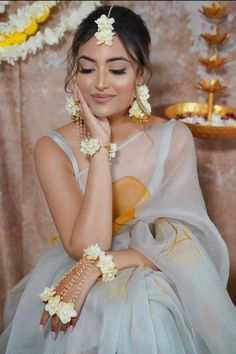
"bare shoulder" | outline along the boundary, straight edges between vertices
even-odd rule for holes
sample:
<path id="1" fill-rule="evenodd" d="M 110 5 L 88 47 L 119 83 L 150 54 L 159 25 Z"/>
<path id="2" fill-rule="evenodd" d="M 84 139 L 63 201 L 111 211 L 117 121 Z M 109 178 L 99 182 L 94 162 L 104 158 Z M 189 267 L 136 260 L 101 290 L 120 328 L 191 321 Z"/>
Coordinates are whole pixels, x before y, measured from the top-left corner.
<path id="1" fill-rule="evenodd" d="M 46 135 L 45 136 L 41 136 L 36 142 L 34 146 L 33 152 L 34 158 L 36 164 L 40 163 L 41 161 L 46 162 L 53 164 L 55 164 L 59 162 L 62 162 L 69 165 L 68 163 L 68 159 L 66 158 L 65 154 L 55 141 L 50 137 Z M 65 132 L 69 131 L 67 126 L 71 124 L 68 124 L 55 129 L 53 130 L 56 131 L 60 133 L 66 138 L 67 134 Z"/>

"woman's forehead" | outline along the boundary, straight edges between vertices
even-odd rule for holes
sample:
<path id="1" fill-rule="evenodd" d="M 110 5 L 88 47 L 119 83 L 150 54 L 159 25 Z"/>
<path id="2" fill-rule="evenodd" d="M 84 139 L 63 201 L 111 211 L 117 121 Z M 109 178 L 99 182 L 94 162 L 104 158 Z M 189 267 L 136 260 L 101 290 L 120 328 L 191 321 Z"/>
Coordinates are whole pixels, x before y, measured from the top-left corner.
<path id="1" fill-rule="evenodd" d="M 97 62 L 102 61 L 106 61 L 112 58 L 118 57 L 122 57 L 127 60 L 131 62 L 131 59 L 125 48 L 123 44 L 117 35 L 116 34 L 113 38 L 112 46 L 108 46 L 105 44 L 98 45 L 97 40 L 94 36 L 81 46 L 79 50 L 79 57 L 84 56 L 85 56 L 89 57 L 93 59 Z"/>

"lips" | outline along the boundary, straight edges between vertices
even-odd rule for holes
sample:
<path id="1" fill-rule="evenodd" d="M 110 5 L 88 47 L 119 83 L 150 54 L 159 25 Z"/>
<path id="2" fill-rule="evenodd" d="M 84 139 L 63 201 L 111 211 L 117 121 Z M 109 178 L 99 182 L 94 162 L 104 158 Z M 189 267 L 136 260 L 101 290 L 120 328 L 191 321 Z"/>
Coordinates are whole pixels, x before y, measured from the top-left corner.
<path id="1" fill-rule="evenodd" d="M 114 98 L 114 95 L 104 94 L 95 94 L 91 95 L 91 96 L 95 102 L 102 103 L 109 101 L 113 98 Z"/>

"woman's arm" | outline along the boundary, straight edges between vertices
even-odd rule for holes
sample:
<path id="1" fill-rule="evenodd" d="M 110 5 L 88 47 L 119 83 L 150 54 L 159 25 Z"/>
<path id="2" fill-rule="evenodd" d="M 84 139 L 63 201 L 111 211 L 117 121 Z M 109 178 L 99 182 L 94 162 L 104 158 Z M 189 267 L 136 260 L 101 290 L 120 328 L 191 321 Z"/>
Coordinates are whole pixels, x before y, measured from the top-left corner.
<path id="1" fill-rule="evenodd" d="M 113 256 L 113 260 L 117 269 L 122 270 L 128 268 L 136 268 L 140 266 L 141 265 L 147 266 L 155 270 L 158 270 L 158 267 L 142 254 L 134 249 L 130 248 L 126 249 L 124 249 L 116 251 L 110 251 L 106 252 L 107 255 L 111 255 Z"/>
<path id="2" fill-rule="evenodd" d="M 64 247 L 68 254 L 77 260 L 81 258 L 85 248 L 97 242 L 104 251 L 110 249 L 112 233 L 112 201 L 111 178 L 110 167 L 108 161 L 107 152 L 104 147 L 90 159 L 90 164 L 85 192 L 83 197 L 74 176 L 71 167 L 70 162 L 58 146 L 48 137 L 42 137 L 37 142 L 34 149 L 34 158 L 37 175 L 48 205 L 51 214 Z"/>
<path id="3" fill-rule="evenodd" d="M 83 250 L 92 244 L 98 243 L 102 250 L 109 250 L 111 246 L 112 236 L 112 181 L 107 149 L 103 147 L 89 160 L 89 169 L 87 179 L 86 188 L 83 196 L 73 175 L 70 162 L 58 146 L 48 137 L 42 137 L 37 143 L 34 150 L 34 157 L 36 169 L 39 181 L 44 192 L 48 205 L 50 211 L 64 247 L 68 254 L 78 261 L 83 256 Z M 98 137 L 101 145 L 109 143 L 111 131 L 109 121 L 105 118 L 96 118 L 91 111 L 78 88 L 78 93 L 84 118 L 92 137 Z"/>

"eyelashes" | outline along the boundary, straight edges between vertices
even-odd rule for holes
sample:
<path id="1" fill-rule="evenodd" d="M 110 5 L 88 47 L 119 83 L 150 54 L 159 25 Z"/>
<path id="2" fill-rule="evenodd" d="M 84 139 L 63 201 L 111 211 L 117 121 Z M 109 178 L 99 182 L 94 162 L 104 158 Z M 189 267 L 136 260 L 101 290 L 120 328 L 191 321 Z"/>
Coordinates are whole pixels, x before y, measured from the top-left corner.
<path id="1" fill-rule="evenodd" d="M 109 70 L 112 74 L 117 75 L 121 75 L 126 73 L 125 69 L 118 69 L 120 70 L 116 69 L 118 70 L 112 69 Z M 89 74 L 95 71 L 95 69 L 88 69 L 80 68 L 79 71 L 80 73 L 85 74 Z"/>

